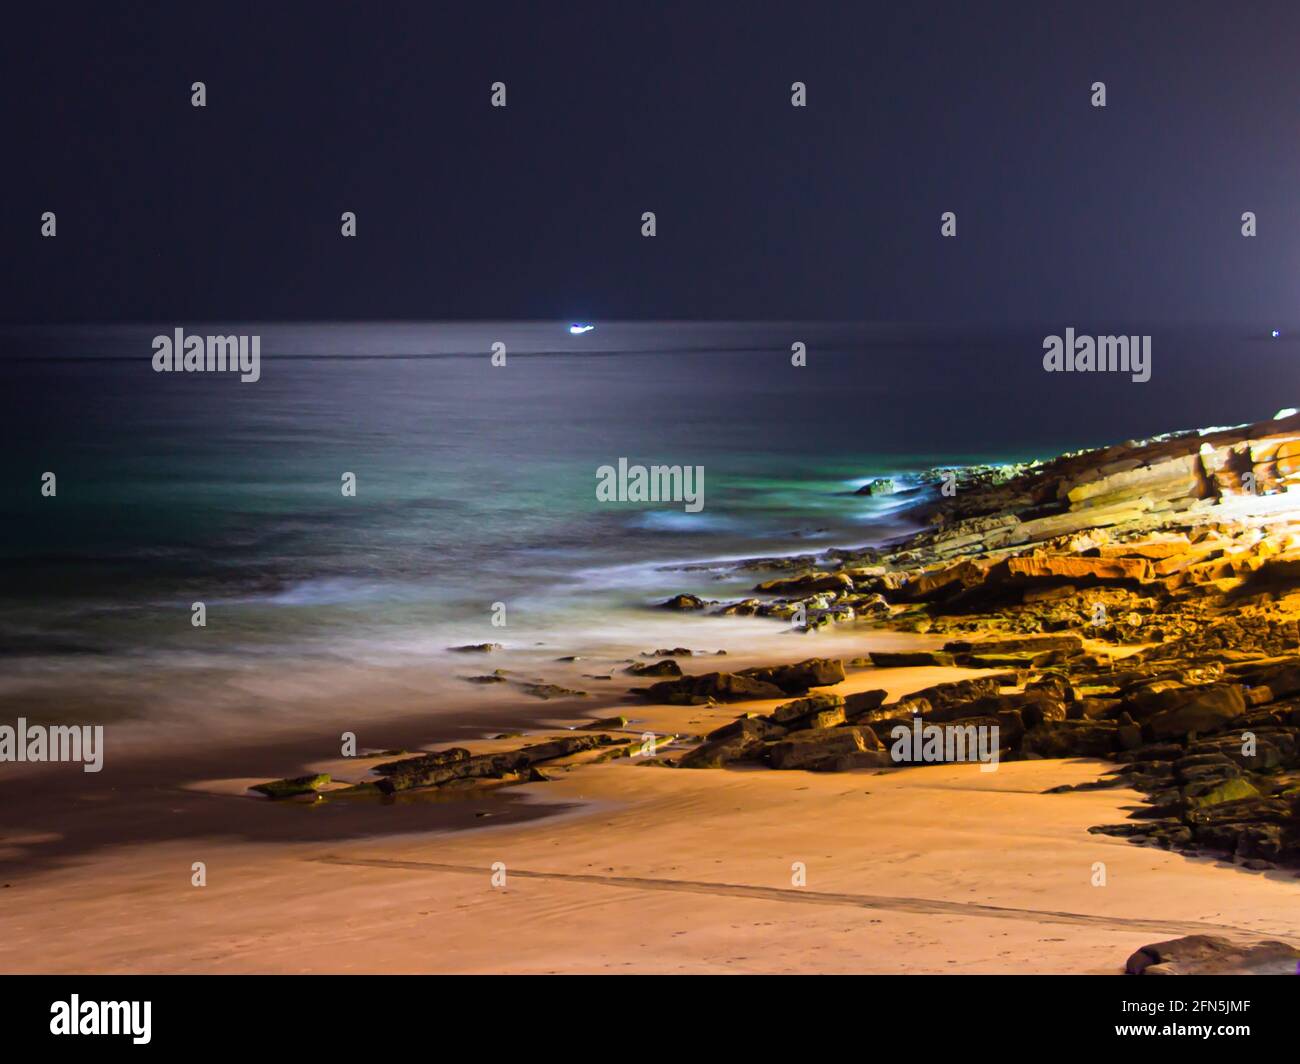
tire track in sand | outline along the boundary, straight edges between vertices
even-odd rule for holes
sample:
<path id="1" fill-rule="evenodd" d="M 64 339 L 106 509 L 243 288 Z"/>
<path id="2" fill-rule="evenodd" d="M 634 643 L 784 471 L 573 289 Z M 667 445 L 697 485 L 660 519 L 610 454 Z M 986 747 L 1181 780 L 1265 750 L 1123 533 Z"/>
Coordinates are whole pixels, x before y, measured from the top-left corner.
<path id="1" fill-rule="evenodd" d="M 1106 928 L 1111 930 L 1180 935 L 1215 933 L 1260 939 L 1270 937 L 1267 933 L 1217 923 L 1117 917 L 907 897 L 811 891 L 803 888 L 779 888 L 688 880 L 535 871 L 508 867 L 509 877 L 638 890 L 649 890 L 743 898 L 792 904 L 831 905 L 922 914 L 1023 920 L 1028 918 L 1047 923 Z M 487 878 L 491 873 L 487 867 L 388 859 L 328 855 L 307 859 L 324 864 L 455 874 L 467 874 Z"/>

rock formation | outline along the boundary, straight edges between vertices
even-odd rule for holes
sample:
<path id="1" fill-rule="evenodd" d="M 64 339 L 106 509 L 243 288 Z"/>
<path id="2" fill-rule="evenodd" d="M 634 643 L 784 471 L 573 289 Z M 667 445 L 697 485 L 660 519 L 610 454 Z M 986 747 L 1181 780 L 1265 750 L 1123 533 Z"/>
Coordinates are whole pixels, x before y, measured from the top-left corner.
<path id="1" fill-rule="evenodd" d="M 799 558 L 793 566 L 762 558 L 741 567 L 780 569 L 787 575 L 757 584 L 758 597 L 718 605 L 718 612 L 807 620 L 807 628 L 864 623 L 949 636 L 941 650 L 871 653 L 871 666 L 951 665 L 1000 670 L 995 676 L 917 691 L 891 704 L 823 691 L 718 729 L 679 762 L 690 768 L 749 761 L 780 769 L 831 771 L 912 763 L 891 753 L 890 736 L 909 726 L 976 729 L 968 734 L 997 735 L 998 759 L 1085 757 L 1109 759 L 1119 767 L 1092 786 L 1132 786 L 1150 803 L 1127 824 L 1093 829 L 1147 844 L 1229 856 L 1249 869 L 1300 864 L 1300 492 L 1300 415 L 1253 425 L 1174 434 L 1030 464 L 1007 476 L 956 477 L 956 495 L 937 493 L 921 506 L 929 526 L 888 549 L 838 550 Z M 840 662 L 682 677 L 644 690 L 654 700 L 691 703 L 780 697 L 831 685 L 844 673 Z"/>

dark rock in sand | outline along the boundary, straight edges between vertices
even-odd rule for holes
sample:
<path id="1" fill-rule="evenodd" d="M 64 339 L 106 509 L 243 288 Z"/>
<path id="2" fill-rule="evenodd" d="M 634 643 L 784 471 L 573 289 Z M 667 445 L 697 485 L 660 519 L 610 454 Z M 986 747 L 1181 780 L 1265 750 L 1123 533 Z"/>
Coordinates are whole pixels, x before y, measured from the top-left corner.
<path id="1" fill-rule="evenodd" d="M 1194 935 L 1142 947 L 1129 957 L 1124 968 L 1128 975 L 1295 975 L 1300 965 L 1300 950 L 1290 944 L 1276 940 L 1236 942 L 1220 936 Z"/>
<path id="2" fill-rule="evenodd" d="M 471 756 L 466 748 L 452 747 L 445 750 L 422 754 L 396 761 L 384 763 L 374 766 L 372 772 L 382 775 L 400 774 L 429 768 L 430 769 L 460 762 L 468 761 Z"/>
<path id="3" fill-rule="evenodd" d="M 719 702 L 780 698 L 787 694 L 781 688 L 746 675 L 716 672 L 658 682 L 635 692 L 654 701 L 681 705 L 704 704 L 711 700 Z"/>
<path id="4" fill-rule="evenodd" d="M 379 766 L 374 770 L 384 776 L 375 784 L 382 792 L 389 793 L 474 780 L 526 779 L 535 764 L 598 748 L 626 745 L 628 741 L 594 734 L 566 736 L 502 753 L 471 755 L 465 749 L 455 748 Z"/>
<path id="5" fill-rule="evenodd" d="M 952 654 L 942 651 L 926 651 L 892 652 L 874 651 L 869 654 L 871 664 L 878 668 L 912 667 L 919 666 L 953 666 L 955 662 Z"/>
<path id="6" fill-rule="evenodd" d="M 778 706 L 770 715 L 770 720 L 788 727 L 807 728 L 821 728 L 832 727 L 845 723 L 845 698 L 836 694 L 821 694 L 800 699 Z"/>
<path id="7" fill-rule="evenodd" d="M 450 651 L 461 653 L 485 653 L 492 652 L 503 649 L 502 644 L 496 643 L 483 643 L 477 644 L 457 646 L 449 648 Z"/>
<path id="8" fill-rule="evenodd" d="M 871 728 L 857 726 L 798 731 L 767 747 L 766 756 L 769 764 L 776 769 L 806 769 L 849 755 L 873 751 L 883 751 L 883 746 Z"/>
<path id="9" fill-rule="evenodd" d="M 250 789 L 265 795 L 273 800 L 279 800 L 312 794 L 331 782 L 331 777 L 327 774 L 316 774 L 300 777 L 277 780 L 253 786 Z"/>
<path id="10" fill-rule="evenodd" d="M 813 687 L 834 685 L 846 679 L 842 661 L 835 659 L 813 658 L 794 664 L 742 670 L 738 675 L 751 678 L 765 684 L 773 685 L 786 694 L 793 695 L 803 694 Z"/>
<path id="11" fill-rule="evenodd" d="M 719 767 L 736 761 L 757 760 L 768 742 L 783 737 L 786 733 L 786 729 L 763 718 L 741 718 L 709 734 L 705 743 L 683 756 L 678 764 L 685 768 L 706 768 Z"/>
<path id="12" fill-rule="evenodd" d="M 998 696 L 1000 686 L 995 677 L 981 677 L 976 679 L 969 679 L 942 683 L 911 693 L 908 697 L 914 699 L 924 699 L 935 709 L 962 702 L 968 702 L 981 698 Z"/>
<path id="13" fill-rule="evenodd" d="M 682 676 L 682 671 L 678 663 L 671 658 L 651 663 L 640 663 L 631 665 L 624 671 L 629 674 L 638 676 L 677 677 Z"/>
<path id="14" fill-rule="evenodd" d="M 628 719 L 624 716 L 620 715 L 618 716 L 598 719 L 580 726 L 578 730 L 615 730 L 627 727 Z"/>
<path id="15" fill-rule="evenodd" d="M 845 714 L 851 720 L 878 709 L 885 701 L 888 693 L 884 690 L 872 690 L 850 694 L 844 696 Z"/>
<path id="16" fill-rule="evenodd" d="M 580 690 L 570 689 L 558 685 L 547 683 L 524 683 L 519 685 L 521 690 L 525 693 L 544 700 L 559 698 L 567 698 L 588 697 L 588 693 Z"/>
<path id="17" fill-rule="evenodd" d="M 778 705 L 769 715 L 767 719 L 787 725 L 794 721 L 820 711 L 830 709 L 843 708 L 845 701 L 842 696 L 831 693 L 824 693 L 798 699 Z"/>

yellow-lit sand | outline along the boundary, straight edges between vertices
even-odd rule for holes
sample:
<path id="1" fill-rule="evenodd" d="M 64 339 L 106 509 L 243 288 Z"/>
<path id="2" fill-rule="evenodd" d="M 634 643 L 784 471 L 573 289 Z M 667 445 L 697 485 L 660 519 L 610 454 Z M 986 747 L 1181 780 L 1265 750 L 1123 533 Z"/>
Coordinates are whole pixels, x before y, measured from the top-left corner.
<path id="1" fill-rule="evenodd" d="M 747 770 L 682 770 L 643 766 L 636 759 L 577 766 L 548 783 L 510 789 L 535 801 L 570 803 L 563 814 L 526 823 L 397 836 L 266 844 L 219 837 L 105 846 L 74 864 L 41 871 L 0 892 L 0 969 L 12 972 L 979 972 L 1115 973 L 1136 946 L 1194 932 L 1300 939 L 1297 882 L 1288 872 L 1252 873 L 1088 833 L 1088 826 L 1119 822 L 1139 797 L 1126 789 L 1044 795 L 1049 786 L 1094 780 L 1106 766 L 1086 761 L 1011 762 L 988 774 L 969 764 L 833 774 Z M 624 712 L 637 718 L 628 730 L 703 731 L 756 704 L 704 710 L 591 705 L 583 713 Z M 894 695 L 963 674 L 956 670 L 912 669 L 857 672 L 840 690 L 885 686 Z M 193 781 L 192 785 L 229 803 L 232 823 L 249 812 L 242 779 Z M 263 805 L 260 817 L 315 817 L 314 808 Z M 190 886 L 194 861 L 206 863 L 207 887 Z M 794 864 L 806 867 L 806 886 L 792 886 Z M 505 886 L 491 883 L 496 861 L 505 864 Z M 1097 861 L 1105 864 L 1105 886 L 1093 886 Z"/>

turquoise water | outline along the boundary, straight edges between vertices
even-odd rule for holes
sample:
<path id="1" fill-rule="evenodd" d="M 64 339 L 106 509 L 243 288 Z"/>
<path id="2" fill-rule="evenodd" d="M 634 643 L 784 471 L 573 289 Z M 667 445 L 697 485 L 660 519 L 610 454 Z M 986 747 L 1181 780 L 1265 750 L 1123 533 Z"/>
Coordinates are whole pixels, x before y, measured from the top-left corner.
<path id="1" fill-rule="evenodd" d="M 876 543 L 912 527 L 904 500 L 853 495 L 862 483 L 935 465 L 1044 456 L 1065 448 L 1182 426 L 1181 418 L 1266 416 L 1226 388 L 1198 389 L 1194 374 L 1174 391 L 1162 385 L 1158 360 L 1152 385 L 1042 378 L 1038 342 L 827 325 L 603 325 L 587 336 L 570 337 L 564 323 L 424 325 L 184 326 L 189 332 L 258 332 L 262 337 L 262 380 L 247 385 L 230 376 L 152 372 L 150 337 L 173 326 L 13 332 L 4 340 L 4 512 L 0 639 L 15 670 L 110 657 L 199 663 L 212 658 L 307 655 L 403 659 L 494 635 L 488 621 L 493 603 L 504 602 L 515 634 L 562 643 L 566 626 L 590 634 L 677 590 L 709 590 L 706 577 L 663 570 L 675 562 Z M 619 460 L 704 467 L 704 511 L 688 514 L 680 504 L 598 503 L 595 469 Z M 197 639 L 189 614 L 195 600 L 208 606 L 209 625 Z M 808 344 L 808 366 L 790 366 L 791 341 Z M 58 496 L 41 498 L 40 476 L 57 472 Z M 497 339 L 507 344 L 507 365 L 492 366 L 488 353 Z M 343 472 L 357 474 L 356 498 L 339 491 Z M 1154 424 L 1153 400 L 1170 408 Z"/>

